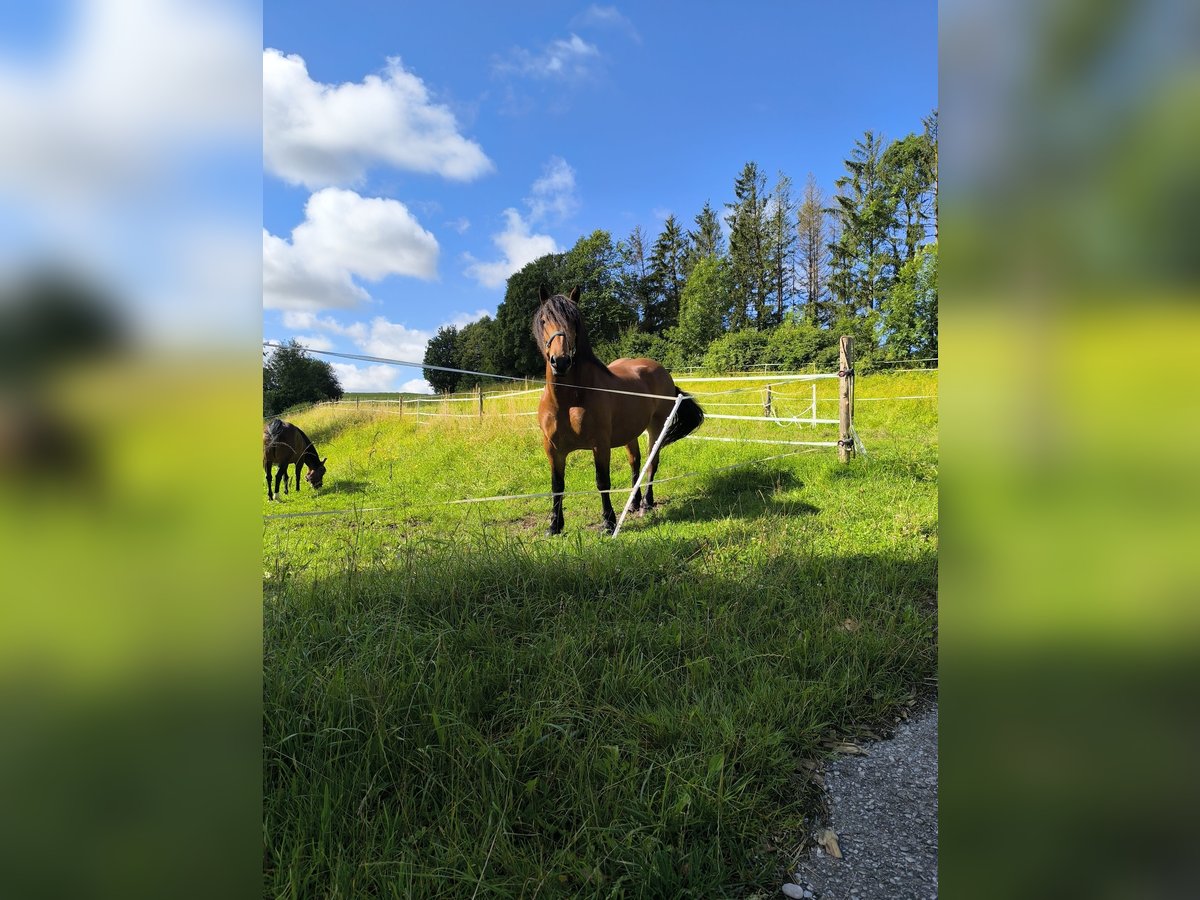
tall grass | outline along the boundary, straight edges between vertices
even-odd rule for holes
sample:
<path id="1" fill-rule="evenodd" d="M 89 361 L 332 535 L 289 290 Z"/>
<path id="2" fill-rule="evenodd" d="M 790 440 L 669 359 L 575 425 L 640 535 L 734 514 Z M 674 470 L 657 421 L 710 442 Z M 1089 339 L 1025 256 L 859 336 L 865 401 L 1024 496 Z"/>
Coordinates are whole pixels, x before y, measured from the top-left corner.
<path id="1" fill-rule="evenodd" d="M 444 500 L 549 489 L 537 426 L 531 417 L 428 420 L 350 409 L 320 409 L 296 418 L 330 460 L 326 489 L 283 498 L 264 513 L 356 509 L 329 517 L 270 519 L 264 524 L 265 890 L 270 896 L 391 897 L 479 896 L 716 897 L 750 894 L 768 882 L 804 838 L 814 806 L 802 765 L 830 735 L 856 735 L 884 721 L 936 673 L 936 402 L 863 402 L 857 423 L 870 455 L 842 468 L 829 450 L 718 472 L 720 467 L 793 449 L 684 441 L 667 449 L 659 475 L 709 473 L 660 485 L 658 512 L 628 522 L 617 540 L 603 535 L 589 454 L 571 457 L 566 488 L 590 493 L 566 498 L 567 535 L 544 538 L 548 500 L 443 506 Z M 936 393 L 936 374 L 912 373 L 860 378 L 860 397 Z M 810 428 L 711 421 L 700 432 L 805 440 Z M 614 454 L 614 487 L 632 480 L 622 454 Z"/>

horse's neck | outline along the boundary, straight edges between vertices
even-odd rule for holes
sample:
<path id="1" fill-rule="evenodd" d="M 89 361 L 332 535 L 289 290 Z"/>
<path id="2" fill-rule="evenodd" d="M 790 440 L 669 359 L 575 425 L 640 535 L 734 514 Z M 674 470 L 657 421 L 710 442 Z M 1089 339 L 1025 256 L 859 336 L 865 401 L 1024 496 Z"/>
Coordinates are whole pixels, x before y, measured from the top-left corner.
<path id="1" fill-rule="evenodd" d="M 588 388 L 607 387 L 606 376 L 611 379 L 611 372 L 596 359 L 581 359 L 569 372 L 562 376 L 556 376 L 547 364 L 546 381 L 556 405 L 561 409 L 584 405 L 588 394 L 595 394 Z"/>
<path id="2" fill-rule="evenodd" d="M 302 464 L 306 465 L 310 468 L 314 468 L 319 459 L 315 446 L 305 433 L 297 429 L 300 437 L 303 444 L 303 448 L 300 452 L 298 461 Z"/>

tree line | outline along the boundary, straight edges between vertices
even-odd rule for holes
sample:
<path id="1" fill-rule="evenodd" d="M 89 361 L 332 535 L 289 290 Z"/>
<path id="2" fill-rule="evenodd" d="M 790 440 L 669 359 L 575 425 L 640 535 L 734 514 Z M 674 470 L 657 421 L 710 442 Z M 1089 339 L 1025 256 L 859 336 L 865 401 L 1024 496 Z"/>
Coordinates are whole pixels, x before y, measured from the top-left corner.
<path id="1" fill-rule="evenodd" d="M 868 130 L 850 151 L 832 197 L 826 197 L 810 173 L 799 196 L 789 175 L 779 171 L 772 185 L 756 162 L 747 162 L 733 183 L 733 198 L 718 211 L 708 201 L 687 227 L 671 214 L 653 239 L 639 226 L 620 241 L 602 229 L 580 238 L 567 252 L 540 257 L 509 277 L 498 312 L 461 328 L 446 325 L 427 343 L 424 364 L 522 377 L 541 376 L 545 364 L 528 333 L 540 286 L 563 291 L 579 285 L 581 305 L 597 355 L 607 360 L 623 357 L 653 357 L 673 369 L 695 366 L 726 372 L 766 364 L 791 369 L 836 364 L 836 335 L 853 334 L 860 363 L 937 356 L 937 237 L 938 143 L 936 110 L 922 120 L 922 129 L 885 145 L 880 135 Z M 424 376 L 439 393 L 470 388 L 486 378 L 424 369 Z"/>

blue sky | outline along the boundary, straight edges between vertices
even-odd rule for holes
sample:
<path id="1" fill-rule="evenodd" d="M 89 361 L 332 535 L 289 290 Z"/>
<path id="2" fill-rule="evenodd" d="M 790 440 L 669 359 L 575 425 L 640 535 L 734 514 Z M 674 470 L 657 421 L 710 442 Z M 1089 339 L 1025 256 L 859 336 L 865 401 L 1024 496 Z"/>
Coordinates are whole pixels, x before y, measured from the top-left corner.
<path id="1" fill-rule="evenodd" d="M 602 4 L 463 2 L 438 3 L 266 3 L 264 7 L 264 338 L 297 338 L 313 347 L 420 361 L 425 340 L 440 326 L 495 313 L 509 273 L 542 253 L 569 248 L 577 238 L 601 227 L 620 240 L 639 224 L 653 240 L 670 212 L 688 227 L 707 199 L 720 211 L 744 162 L 755 160 L 772 181 L 782 169 L 800 189 L 810 170 L 828 193 L 856 139 L 869 128 L 893 139 L 920 128 L 921 118 L 937 105 L 936 3 L 932 2 L 787 2 Z M 336 363 L 344 387 L 363 390 L 415 389 L 420 371 Z"/>

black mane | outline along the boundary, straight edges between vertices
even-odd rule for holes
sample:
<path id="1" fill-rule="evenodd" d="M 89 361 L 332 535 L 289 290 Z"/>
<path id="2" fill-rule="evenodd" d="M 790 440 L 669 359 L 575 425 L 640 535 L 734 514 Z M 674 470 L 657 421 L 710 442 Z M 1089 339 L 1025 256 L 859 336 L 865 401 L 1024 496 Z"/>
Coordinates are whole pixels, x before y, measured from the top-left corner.
<path id="1" fill-rule="evenodd" d="M 305 443 L 305 448 L 301 455 L 301 461 L 311 469 L 320 468 L 320 459 L 314 444 L 304 431 L 296 426 L 292 425 Z"/>
<path id="2" fill-rule="evenodd" d="M 557 294 L 545 299 L 535 313 L 532 322 L 532 334 L 537 345 L 541 348 L 546 324 L 554 326 L 556 330 L 569 330 L 574 333 L 575 353 L 576 357 L 581 360 L 587 359 L 599 362 L 594 353 L 581 312 L 577 304 L 564 295 Z"/>

